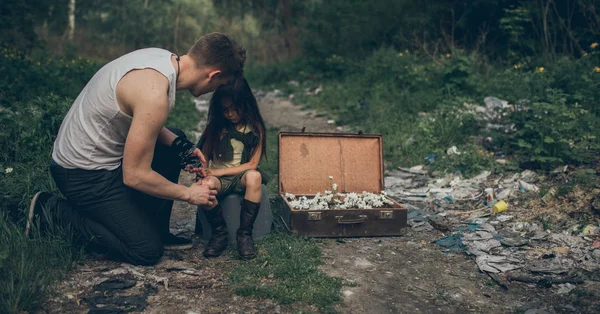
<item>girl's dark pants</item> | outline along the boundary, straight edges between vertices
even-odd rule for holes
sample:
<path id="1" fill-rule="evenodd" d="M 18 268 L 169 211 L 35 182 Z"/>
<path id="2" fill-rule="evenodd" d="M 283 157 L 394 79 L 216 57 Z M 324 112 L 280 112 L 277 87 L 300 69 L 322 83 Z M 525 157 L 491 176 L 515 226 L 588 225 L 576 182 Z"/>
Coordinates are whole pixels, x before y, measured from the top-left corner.
<path id="1" fill-rule="evenodd" d="M 168 234 L 173 201 L 157 198 L 127 187 L 123 182 L 122 167 L 112 170 L 98 170 L 66 169 L 52 162 L 50 167 L 52 175 L 60 191 L 67 198 L 57 200 L 59 218 L 62 225 L 69 226 L 85 241 L 90 241 L 90 246 L 131 264 L 142 265 L 153 265 L 162 257 L 164 248 L 161 236 Z M 165 145 L 157 143 L 155 147 L 152 169 L 172 182 L 177 183 L 180 171 L 178 156 Z M 185 134 L 179 129 L 169 129 L 179 136 Z"/>

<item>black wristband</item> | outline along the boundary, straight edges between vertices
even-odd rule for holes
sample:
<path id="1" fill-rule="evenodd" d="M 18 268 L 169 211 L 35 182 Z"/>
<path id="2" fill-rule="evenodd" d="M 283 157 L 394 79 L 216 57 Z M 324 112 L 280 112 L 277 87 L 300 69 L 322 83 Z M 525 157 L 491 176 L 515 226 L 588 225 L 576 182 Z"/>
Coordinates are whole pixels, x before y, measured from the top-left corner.
<path id="1" fill-rule="evenodd" d="M 176 152 L 180 159 L 180 164 L 181 168 L 185 168 L 186 164 L 196 168 L 201 166 L 200 162 L 197 156 L 191 154 L 196 148 L 196 146 L 184 136 L 180 136 L 175 139 L 171 145 L 171 149 Z"/>

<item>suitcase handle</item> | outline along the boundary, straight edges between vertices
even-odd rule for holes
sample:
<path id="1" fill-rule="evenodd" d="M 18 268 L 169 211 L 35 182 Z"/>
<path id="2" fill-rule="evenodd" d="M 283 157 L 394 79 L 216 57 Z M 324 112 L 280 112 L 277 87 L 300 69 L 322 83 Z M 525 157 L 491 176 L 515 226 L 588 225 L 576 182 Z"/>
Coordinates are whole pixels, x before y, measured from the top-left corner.
<path id="1" fill-rule="evenodd" d="M 364 223 L 366 220 L 366 215 L 360 215 L 359 218 L 345 219 L 344 220 L 343 216 L 338 218 L 338 224 L 357 224 Z"/>

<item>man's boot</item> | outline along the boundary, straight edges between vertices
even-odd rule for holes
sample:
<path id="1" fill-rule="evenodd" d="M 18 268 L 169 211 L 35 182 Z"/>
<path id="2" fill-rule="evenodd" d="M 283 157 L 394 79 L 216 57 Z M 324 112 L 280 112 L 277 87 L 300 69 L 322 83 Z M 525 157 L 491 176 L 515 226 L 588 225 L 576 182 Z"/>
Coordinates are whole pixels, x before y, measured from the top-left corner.
<path id="1" fill-rule="evenodd" d="M 253 226 L 257 216 L 260 207 L 260 203 L 257 203 L 244 199 L 242 205 L 240 215 L 240 226 L 237 232 L 237 247 L 239 255 L 242 259 L 249 260 L 256 257 L 256 250 L 252 236 Z"/>
<path id="2" fill-rule="evenodd" d="M 227 246 L 228 242 L 228 232 L 221 207 L 222 206 L 218 205 L 216 207 L 210 210 L 204 211 L 207 220 L 211 226 L 212 230 L 212 236 L 203 253 L 204 257 L 209 258 L 216 257 L 220 256 Z"/>

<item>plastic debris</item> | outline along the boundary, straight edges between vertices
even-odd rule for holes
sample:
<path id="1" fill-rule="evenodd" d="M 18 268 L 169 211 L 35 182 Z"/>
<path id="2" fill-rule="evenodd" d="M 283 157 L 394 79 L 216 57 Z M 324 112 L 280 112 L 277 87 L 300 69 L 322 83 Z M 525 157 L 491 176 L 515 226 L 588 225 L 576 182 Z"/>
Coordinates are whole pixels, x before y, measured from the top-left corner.
<path id="1" fill-rule="evenodd" d="M 570 292 L 576 287 L 576 286 L 570 283 L 565 283 L 563 284 L 559 284 L 556 293 L 559 294 L 566 294 Z"/>
<path id="2" fill-rule="evenodd" d="M 521 189 L 522 189 L 525 191 L 529 191 L 538 192 L 539 190 L 539 189 L 536 185 L 528 183 L 522 180 L 519 180 L 518 182 Z"/>
<path id="3" fill-rule="evenodd" d="M 501 222 L 505 222 L 510 220 L 514 217 L 510 215 L 498 215 L 496 218 L 497 220 Z"/>
<path id="4" fill-rule="evenodd" d="M 528 170 L 524 170 L 524 171 L 520 173 L 520 179 L 525 182 L 529 183 L 533 182 L 537 179 L 537 175 L 534 171 Z"/>
<path id="5" fill-rule="evenodd" d="M 455 234 L 436 240 L 435 243 L 445 248 L 444 253 L 456 253 L 465 251 L 466 248 L 461 239 L 462 238 L 462 234 Z"/>
<path id="6" fill-rule="evenodd" d="M 451 156 L 454 155 L 461 155 L 461 152 L 459 152 L 457 146 L 453 146 L 449 148 L 446 151 L 447 155 Z"/>
<path id="7" fill-rule="evenodd" d="M 494 212 L 495 213 L 499 213 L 503 212 L 507 210 L 508 205 L 505 201 L 501 200 L 493 205 L 492 208 Z"/>
<path id="8" fill-rule="evenodd" d="M 556 197 L 555 195 L 557 190 L 555 187 L 553 187 L 548 190 L 548 191 L 542 198 L 543 203 L 547 205 L 551 203 Z"/>
<path id="9" fill-rule="evenodd" d="M 490 255 L 481 255 L 476 257 L 476 262 L 480 270 L 484 272 L 497 273 L 504 272 L 521 268 L 519 264 L 519 260 L 504 256 Z"/>
<path id="10" fill-rule="evenodd" d="M 552 173 L 556 174 L 557 173 L 563 173 L 567 171 L 568 167 L 567 165 L 563 166 L 560 166 L 555 169 L 550 173 Z"/>

